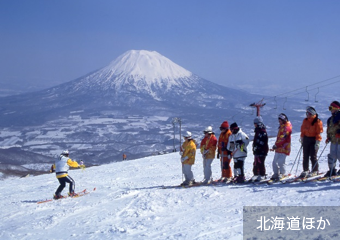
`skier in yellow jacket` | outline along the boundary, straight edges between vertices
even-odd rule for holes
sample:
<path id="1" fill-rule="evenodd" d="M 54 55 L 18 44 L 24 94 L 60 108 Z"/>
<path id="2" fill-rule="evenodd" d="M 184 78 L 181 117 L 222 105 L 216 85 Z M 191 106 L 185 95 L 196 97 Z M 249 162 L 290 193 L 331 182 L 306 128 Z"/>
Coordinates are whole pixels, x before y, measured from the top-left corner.
<path id="1" fill-rule="evenodd" d="M 68 174 L 69 167 L 75 167 L 73 168 L 79 167 L 79 165 L 76 161 L 72 161 L 69 157 L 69 152 L 70 151 L 66 150 L 61 153 L 61 154 L 55 162 L 55 163 L 52 167 L 51 171 L 53 172 L 55 171 L 56 172 L 56 176 L 60 184 L 60 185 L 56 191 L 54 197 L 54 199 L 58 199 L 63 197 L 61 194 L 66 185 L 66 183 L 69 183 L 69 195 L 71 196 L 75 196 L 74 189 L 75 191 L 75 183 L 74 181 Z"/>
<path id="2" fill-rule="evenodd" d="M 195 182 L 193 174 L 191 168 L 192 166 L 195 162 L 196 146 L 195 142 L 192 138 L 191 132 L 187 131 L 185 135 L 184 136 L 185 141 L 182 145 L 180 155 L 181 153 L 182 171 L 183 173 L 185 178 L 184 182 L 181 184 L 182 186 L 191 185 Z"/>

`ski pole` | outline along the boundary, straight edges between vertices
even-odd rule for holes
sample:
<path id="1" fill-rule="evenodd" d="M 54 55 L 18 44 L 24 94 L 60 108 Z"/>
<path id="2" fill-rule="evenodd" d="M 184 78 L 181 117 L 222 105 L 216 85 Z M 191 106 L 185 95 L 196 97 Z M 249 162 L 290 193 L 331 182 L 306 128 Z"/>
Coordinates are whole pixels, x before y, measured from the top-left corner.
<path id="1" fill-rule="evenodd" d="M 318 163 L 318 162 L 324 151 L 328 144 L 327 142 L 326 144 L 319 156 L 316 161 L 311 171 L 312 173 L 314 169 Z"/>
<path id="2" fill-rule="evenodd" d="M 298 168 L 299 168 L 299 164 L 302 152 L 302 147 L 301 145 L 301 149 L 300 153 L 297 164 L 295 176 L 297 176 Z"/>
<path id="3" fill-rule="evenodd" d="M 179 118 L 176 120 L 179 122 L 180 128 L 180 152 L 182 150 L 181 137 L 181 119 Z M 184 181 L 183 174 L 184 176 L 183 171 L 183 167 L 184 167 L 182 162 L 182 183 Z"/>
<path id="4" fill-rule="evenodd" d="M 294 161 L 294 162 L 289 174 L 291 174 L 292 171 L 295 165 L 297 159 L 302 149 L 302 144 L 301 146 Z"/>
<path id="5" fill-rule="evenodd" d="M 334 170 L 335 166 L 336 158 L 332 157 L 333 161 L 332 166 L 330 170 L 329 178 L 331 178 L 333 170 Z"/>

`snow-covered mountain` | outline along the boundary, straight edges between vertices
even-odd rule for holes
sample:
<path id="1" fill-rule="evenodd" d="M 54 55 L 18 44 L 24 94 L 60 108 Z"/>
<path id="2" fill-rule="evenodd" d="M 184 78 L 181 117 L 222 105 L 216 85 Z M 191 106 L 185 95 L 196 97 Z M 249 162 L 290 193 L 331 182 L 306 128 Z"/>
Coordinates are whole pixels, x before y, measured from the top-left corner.
<path id="1" fill-rule="evenodd" d="M 189 88 L 194 89 L 199 87 L 198 82 L 198 76 L 195 77 L 192 73 L 171 61 L 167 58 L 154 51 L 153 52 L 142 50 L 131 50 L 118 57 L 118 58 L 102 69 L 94 73 L 89 75 L 77 82 L 76 89 L 80 91 L 85 89 L 88 90 L 97 90 L 98 88 L 102 91 L 110 90 L 117 94 L 123 91 L 131 91 L 142 92 L 158 98 L 161 98 L 164 92 L 168 92 L 177 89 Z"/>
<path id="2" fill-rule="evenodd" d="M 279 207 L 288 206 L 298 206 L 292 217 L 299 217 L 298 226 L 300 231 L 288 230 L 289 219 L 284 218 L 283 230 L 274 229 L 264 232 L 259 239 L 339 239 L 340 229 L 338 225 L 339 189 L 340 183 L 319 182 L 315 183 L 298 183 L 266 185 L 241 185 L 205 186 L 187 189 L 161 189 L 162 185 L 176 185 L 182 182 L 181 165 L 178 152 L 167 155 L 148 157 L 131 161 L 119 162 L 82 170 L 70 171 L 70 176 L 76 181 L 76 190 L 80 191 L 84 189 L 91 190 L 96 187 L 95 191 L 83 197 L 38 204 L 37 201 L 51 198 L 59 184 L 54 174 L 49 174 L 21 179 L 7 179 L 1 182 L 0 207 L 0 239 L 12 240 L 79 239 L 119 239 L 148 240 L 152 239 L 197 240 L 229 240 L 252 239 L 251 235 L 243 239 L 244 227 L 244 206 L 253 206 L 253 214 L 260 214 L 260 205 L 265 208 L 276 207 L 269 215 L 267 227 L 273 225 L 271 217 L 283 217 Z M 300 146 L 298 133 L 292 135 L 292 154 L 286 159 L 287 171 L 291 170 Z M 198 150 L 193 168 L 194 178 L 199 181 L 203 178 L 202 157 Z M 303 228 L 307 218 L 314 218 L 314 227 L 318 229 L 320 217 L 329 221 L 324 230 L 319 229 L 315 232 Z M 249 154 L 245 162 L 245 173 L 247 177 L 252 177 L 253 157 L 249 147 Z M 327 155 L 329 150 L 328 146 L 320 158 L 320 171 L 327 171 Z M 219 161 L 215 159 L 212 165 L 212 178 L 219 178 L 221 173 Z M 272 175 L 272 166 L 273 152 L 270 152 L 266 160 L 267 173 Z M 261 226 L 260 217 L 254 221 L 255 231 L 259 231 L 256 227 Z M 281 237 L 268 238 L 268 233 L 281 233 Z M 304 212 L 307 206 L 313 206 L 310 215 Z M 315 212 L 320 205 L 327 207 L 321 211 Z M 298 174 L 302 169 L 302 163 L 300 159 Z M 325 147 L 325 143 L 321 142 L 320 150 Z M 63 194 L 67 194 L 68 189 L 64 188 Z M 274 139 L 270 139 L 270 146 L 274 143 Z M 326 209 L 333 209 L 333 214 Z M 296 172 L 295 165 L 292 174 Z"/>
<path id="3" fill-rule="evenodd" d="M 254 108 L 249 107 L 250 103 L 261 100 L 262 96 L 253 95 L 241 90 L 237 90 L 216 84 L 200 77 L 178 65 L 155 51 L 131 50 L 121 55 L 105 67 L 74 80 L 42 91 L 0 98 L 0 126 L 2 130 L 0 134 L 0 148 L 20 147 L 24 150 L 54 157 L 66 148 L 72 152 L 74 157 L 95 164 L 120 160 L 123 153 L 127 154 L 129 159 L 150 155 L 163 151 L 171 151 L 179 146 L 179 128 L 175 126 L 176 138 L 173 142 L 174 132 L 172 120 L 176 116 L 182 119 L 182 130 L 190 130 L 198 140 L 202 137 L 202 131 L 206 126 L 211 125 L 218 136 L 220 124 L 224 121 L 237 122 L 247 134 L 251 135 L 253 131 Z M 299 125 L 304 116 L 305 100 L 285 103 L 285 110 L 273 106 L 268 104 L 261 112 L 268 127 L 269 134 L 276 135 L 277 117 L 280 112 L 286 112 L 293 123 L 293 129 Z M 320 113 L 320 117 L 328 116 Z"/>
<path id="4" fill-rule="evenodd" d="M 17 146 L 43 154 L 47 151 L 50 156 L 57 154 L 61 149 L 66 148 L 72 149 L 78 157 L 93 162 L 110 161 L 120 159 L 123 151 L 133 158 L 147 155 L 172 148 L 173 127 L 171 122 L 173 117 L 180 117 L 183 121 L 183 127 L 190 127 L 193 132 L 200 131 L 205 125 L 223 121 L 227 115 L 232 116 L 242 111 L 243 106 L 242 101 L 246 105 L 254 99 L 253 95 L 240 91 L 221 86 L 199 77 L 156 52 L 141 50 L 132 50 L 123 54 L 103 68 L 71 81 L 42 91 L 0 98 L 0 126 L 7 130 L 0 135 L 4 141 L 0 147 Z M 100 156 L 100 159 L 94 159 L 93 156 Z"/>

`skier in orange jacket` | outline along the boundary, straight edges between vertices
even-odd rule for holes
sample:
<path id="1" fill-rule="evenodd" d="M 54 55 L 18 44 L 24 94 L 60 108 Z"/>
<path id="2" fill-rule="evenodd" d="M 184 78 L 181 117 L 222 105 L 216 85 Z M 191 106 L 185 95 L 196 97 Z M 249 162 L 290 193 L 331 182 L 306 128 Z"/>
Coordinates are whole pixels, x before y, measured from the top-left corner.
<path id="1" fill-rule="evenodd" d="M 215 157 L 216 150 L 217 144 L 217 139 L 214 134 L 211 126 L 208 126 L 203 132 L 205 135 L 204 139 L 201 141 L 200 148 L 202 154 L 203 160 L 204 180 L 201 182 L 204 184 L 208 184 L 211 182 L 212 178 L 212 173 L 211 166 L 212 162 Z"/>
<path id="2" fill-rule="evenodd" d="M 228 182 L 232 180 L 232 170 L 230 166 L 230 163 L 232 158 L 228 156 L 227 147 L 229 139 L 229 136 L 232 134 L 229 128 L 229 124 L 228 121 L 225 121 L 221 124 L 220 129 L 221 133 L 218 140 L 218 153 L 217 158 L 220 158 L 221 164 L 221 179 L 218 181 L 224 182 Z"/>
<path id="3" fill-rule="evenodd" d="M 306 110 L 306 117 L 303 121 L 301 128 L 301 135 L 300 141 L 302 145 L 303 149 L 303 171 L 299 177 L 309 177 L 317 175 L 319 168 L 317 160 L 317 153 L 320 145 L 320 141 L 322 140 L 321 134 L 323 131 L 323 125 L 322 121 L 318 117 L 318 115 L 315 108 L 309 106 Z M 309 172 L 309 158 L 312 164 L 311 172 Z"/>

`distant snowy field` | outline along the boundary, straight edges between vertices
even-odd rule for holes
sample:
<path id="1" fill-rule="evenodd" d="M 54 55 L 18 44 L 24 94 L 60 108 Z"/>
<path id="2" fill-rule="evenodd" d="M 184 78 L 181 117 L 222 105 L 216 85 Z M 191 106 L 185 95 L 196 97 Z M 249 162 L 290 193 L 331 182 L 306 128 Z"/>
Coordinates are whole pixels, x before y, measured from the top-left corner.
<path id="1" fill-rule="evenodd" d="M 242 239 L 243 229 L 243 206 L 339 206 L 339 191 L 340 183 L 302 183 L 266 185 L 251 185 L 204 186 L 186 189 L 161 189 L 161 185 L 176 185 L 182 182 L 181 167 L 178 152 L 159 156 L 148 157 L 131 161 L 113 163 L 87 169 L 70 171 L 70 175 L 75 179 L 77 190 L 98 188 L 95 192 L 80 198 L 55 201 L 38 205 L 37 201 L 52 197 L 58 185 L 54 174 L 50 174 L 20 179 L 16 178 L 6 179 L 0 183 L 0 204 L 1 210 L 0 239 L 164 239 L 225 239 L 238 240 Z M 293 134 L 292 154 L 287 159 L 287 169 L 289 173 L 300 147 L 299 134 Z M 199 181 L 203 179 L 202 161 L 201 154 L 197 151 L 196 162 L 193 168 L 195 179 Z M 252 177 L 252 169 L 253 155 L 250 153 L 246 160 L 245 169 L 247 177 Z M 329 151 L 328 146 L 320 159 L 320 171 L 327 171 L 327 155 Z M 220 178 L 220 163 L 215 159 L 213 163 L 213 178 Z M 273 154 L 271 151 L 266 159 L 267 173 L 271 175 Z M 298 175 L 302 169 L 302 160 L 300 160 Z M 323 141 L 320 148 L 319 154 L 325 146 Z M 274 139 L 270 139 L 270 146 L 274 144 Z M 251 142 L 247 150 L 251 152 Z M 292 173 L 295 174 L 295 167 Z M 67 193 L 66 188 L 63 193 Z"/>

